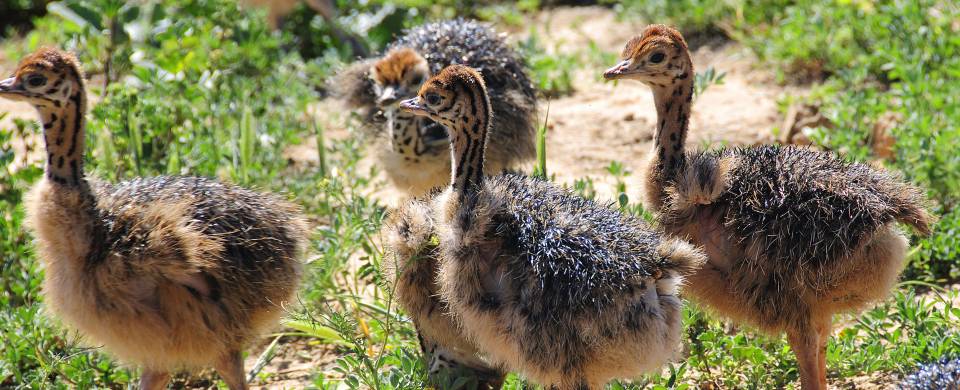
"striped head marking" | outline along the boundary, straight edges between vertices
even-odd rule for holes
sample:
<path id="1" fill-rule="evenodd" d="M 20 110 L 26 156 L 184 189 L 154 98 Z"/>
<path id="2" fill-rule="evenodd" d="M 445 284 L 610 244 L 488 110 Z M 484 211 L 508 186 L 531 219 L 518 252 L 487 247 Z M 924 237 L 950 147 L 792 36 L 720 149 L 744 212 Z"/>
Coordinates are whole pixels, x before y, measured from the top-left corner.
<path id="1" fill-rule="evenodd" d="M 620 62 L 604 72 L 603 76 L 608 80 L 627 79 L 632 79 L 656 86 L 667 86 L 683 79 L 690 77 L 692 72 L 692 65 L 685 40 L 679 32 L 673 28 L 660 24 L 648 25 L 641 34 L 629 40 L 622 51 Z"/>
<path id="2" fill-rule="evenodd" d="M 413 97 L 420 86 L 429 75 L 429 69 L 427 61 L 419 54 L 413 50 L 408 48 L 393 49 L 374 64 L 371 74 L 377 99 L 377 104 L 381 107 L 390 106 L 402 99 Z"/>
<path id="3" fill-rule="evenodd" d="M 37 106 L 63 106 L 74 92 L 82 90 L 83 74 L 79 63 L 74 55 L 57 49 L 49 48 L 43 48 L 22 59 L 12 77 L 0 81 L 0 98 L 27 102 Z"/>
<path id="4" fill-rule="evenodd" d="M 427 81 L 420 89 L 417 97 L 402 101 L 400 105 L 401 109 L 418 115 L 425 116 L 443 125 L 449 129 L 459 128 L 458 124 L 466 122 L 472 122 L 482 113 L 488 116 L 482 119 L 488 119 L 490 112 L 490 106 L 482 76 L 475 70 L 469 67 L 461 65 L 452 65 L 445 68 L 437 75 Z"/>

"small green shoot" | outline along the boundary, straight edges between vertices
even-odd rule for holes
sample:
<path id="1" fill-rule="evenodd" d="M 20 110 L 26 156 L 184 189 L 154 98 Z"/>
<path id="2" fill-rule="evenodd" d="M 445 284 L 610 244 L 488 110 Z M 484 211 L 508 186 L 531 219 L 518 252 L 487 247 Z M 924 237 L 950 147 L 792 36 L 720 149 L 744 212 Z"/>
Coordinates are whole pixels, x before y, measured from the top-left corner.
<path id="1" fill-rule="evenodd" d="M 543 123 L 537 128 L 536 149 L 536 164 L 532 175 L 545 180 L 548 179 L 548 174 L 546 162 L 547 161 L 546 138 L 549 120 L 550 107 L 550 103 L 548 99 L 545 117 Z"/>
<path id="2" fill-rule="evenodd" d="M 723 85 L 726 74 L 725 72 L 717 73 L 715 69 L 712 66 L 707 68 L 707 70 L 703 72 L 698 72 L 695 74 L 694 93 L 694 99 L 698 98 L 712 85 Z"/>

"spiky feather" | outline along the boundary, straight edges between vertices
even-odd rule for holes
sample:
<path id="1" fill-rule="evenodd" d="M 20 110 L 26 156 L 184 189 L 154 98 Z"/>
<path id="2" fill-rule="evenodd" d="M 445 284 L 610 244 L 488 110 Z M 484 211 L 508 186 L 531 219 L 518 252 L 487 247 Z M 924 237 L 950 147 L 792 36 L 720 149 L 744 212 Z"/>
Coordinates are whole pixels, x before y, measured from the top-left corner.
<path id="1" fill-rule="evenodd" d="M 614 377 L 631 376 L 654 368 L 674 354 L 680 307 L 676 289 L 685 276 L 705 262 L 705 256 L 693 247 L 674 239 L 666 239 L 640 220 L 582 198 L 542 180 L 510 173 L 486 179 L 484 190 L 463 201 L 465 206 L 453 218 L 454 238 L 440 234 L 443 252 L 441 296 L 446 298 L 467 329 L 484 342 L 501 339 L 504 346 L 481 344 L 501 361 L 544 384 L 552 383 L 568 389 L 570 379 L 583 380 L 582 385 L 599 386 Z M 646 348 L 648 356 L 614 364 L 624 354 L 636 354 L 638 348 Z"/>
<path id="2" fill-rule="evenodd" d="M 898 388 L 905 390 L 955 390 L 960 389 L 960 358 L 952 358 L 945 357 L 936 362 L 921 365 L 917 370 L 906 377 L 900 384 Z"/>
<path id="3" fill-rule="evenodd" d="M 914 187 L 905 184 L 890 172 L 875 170 L 863 164 L 843 161 L 832 154 L 801 147 L 787 146 L 761 146 L 710 152 L 693 153 L 685 159 L 691 162 L 685 172 L 715 172 L 719 159 L 734 158 L 737 162 L 725 180 L 728 186 L 712 203 L 728 205 L 724 222 L 739 242 L 757 247 L 768 262 L 784 262 L 796 268 L 817 268 L 824 263 L 844 258 L 856 249 L 882 225 L 897 221 L 913 226 L 920 233 L 929 233 L 933 217 L 925 211 L 923 193 Z M 663 216 L 665 225 L 676 224 L 672 220 L 682 216 L 672 205 L 673 210 Z M 704 178 L 705 181 L 716 181 L 721 178 Z"/>
<path id="4" fill-rule="evenodd" d="M 511 266 L 518 283 L 533 287 L 529 301 L 543 319 L 558 311 L 570 310 L 577 312 L 584 310 L 599 311 L 613 299 L 633 288 L 636 280 L 649 278 L 679 266 L 657 252 L 662 237 L 638 219 L 623 216 L 620 212 L 569 193 L 545 181 L 507 173 L 488 180 L 489 194 L 509 194 L 503 201 L 503 208 L 493 217 L 490 235 L 494 238 L 503 240 L 503 245 L 515 259 Z"/>

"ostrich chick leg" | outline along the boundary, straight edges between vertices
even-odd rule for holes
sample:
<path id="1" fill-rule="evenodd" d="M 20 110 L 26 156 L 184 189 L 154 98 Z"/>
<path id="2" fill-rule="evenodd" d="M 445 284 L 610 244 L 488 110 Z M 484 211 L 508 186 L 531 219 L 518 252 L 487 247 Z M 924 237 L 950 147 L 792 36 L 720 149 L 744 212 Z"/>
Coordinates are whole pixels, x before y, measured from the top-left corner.
<path id="1" fill-rule="evenodd" d="M 169 373 L 165 371 L 155 371 L 144 369 L 143 373 L 142 373 L 139 386 L 140 390 L 160 390 L 165 389 L 171 377 Z"/>
<path id="2" fill-rule="evenodd" d="M 240 351 L 233 351 L 220 358 L 215 367 L 216 370 L 221 376 L 231 390 L 247 390 L 247 386 L 243 364 L 242 355 Z"/>

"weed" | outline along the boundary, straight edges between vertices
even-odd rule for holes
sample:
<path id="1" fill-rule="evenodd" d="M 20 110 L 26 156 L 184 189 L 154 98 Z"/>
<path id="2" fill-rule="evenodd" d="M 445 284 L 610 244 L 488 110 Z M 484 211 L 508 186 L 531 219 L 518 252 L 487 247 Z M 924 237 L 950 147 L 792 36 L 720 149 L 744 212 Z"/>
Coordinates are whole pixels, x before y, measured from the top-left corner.
<path id="1" fill-rule="evenodd" d="M 548 102 L 543 123 L 537 127 L 536 148 L 536 163 L 533 170 L 532 175 L 544 179 L 548 178 L 547 164 L 546 163 L 547 159 L 546 136 L 549 125 L 549 102 Z"/>
<path id="2" fill-rule="evenodd" d="M 702 72 L 698 72 L 695 74 L 694 93 L 694 97 L 697 98 L 703 94 L 711 85 L 723 85 L 726 74 L 725 72 L 718 72 L 712 67 L 708 67 L 706 71 Z"/>
<path id="3" fill-rule="evenodd" d="M 577 56 L 548 51 L 542 46 L 541 39 L 536 31 L 531 29 L 528 38 L 520 43 L 519 47 L 521 56 L 526 60 L 534 86 L 546 97 L 555 97 L 567 95 L 573 92 L 573 72 L 578 66 Z"/>

